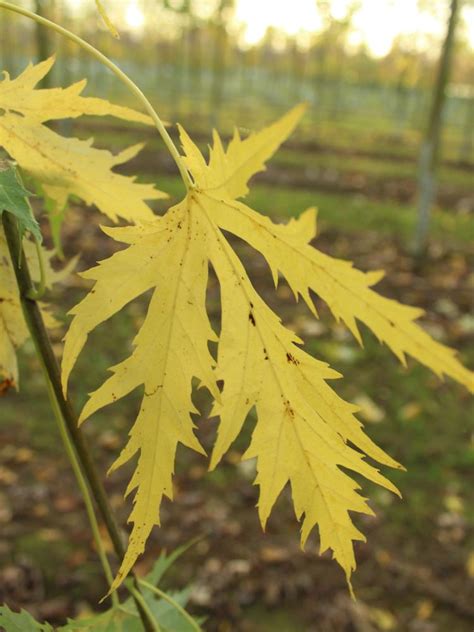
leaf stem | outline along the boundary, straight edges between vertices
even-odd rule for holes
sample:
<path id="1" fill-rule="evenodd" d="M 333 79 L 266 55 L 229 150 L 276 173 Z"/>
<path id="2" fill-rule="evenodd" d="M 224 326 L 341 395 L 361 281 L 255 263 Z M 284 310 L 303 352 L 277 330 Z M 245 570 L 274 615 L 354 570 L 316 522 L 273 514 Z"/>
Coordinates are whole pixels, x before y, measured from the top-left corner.
<path id="1" fill-rule="evenodd" d="M 56 419 L 61 437 L 83 498 L 97 550 L 109 588 L 112 585 L 113 577 L 110 565 L 106 555 L 95 512 L 90 491 L 80 466 L 76 452 L 70 438 L 50 381 L 44 364 L 42 362 L 42 367 L 45 374 L 50 400 Z M 114 592 L 111 595 L 112 602 L 114 607 L 119 607 L 118 593 Z"/>
<path id="2" fill-rule="evenodd" d="M 54 408 L 61 420 L 61 426 L 71 442 L 89 487 L 106 527 L 118 558 L 122 560 L 125 553 L 125 549 L 120 532 L 101 481 L 91 457 L 91 453 L 84 436 L 77 424 L 77 418 L 69 401 L 65 399 L 62 392 L 59 367 L 37 302 L 28 296 L 32 286 L 31 277 L 21 244 L 17 225 L 13 216 L 9 213 L 3 213 L 2 217 L 4 230 L 18 286 L 22 308 L 28 328 L 47 379 L 50 394 L 54 400 Z M 150 619 L 137 600 L 137 608 L 145 628 L 149 632 L 154 630 L 154 621 Z M 134 577 L 134 584 L 138 586 L 138 580 Z"/>
<path id="3" fill-rule="evenodd" d="M 112 71 L 142 103 L 145 108 L 152 119 L 159 133 L 178 167 L 179 171 L 187 190 L 191 190 L 194 186 L 189 174 L 183 162 L 178 150 L 155 109 L 139 87 L 115 64 L 105 55 L 89 43 L 67 29 L 44 17 L 38 15 L 26 9 L 5 1 L 0 0 L 0 7 L 11 11 L 29 18 L 44 26 L 49 28 L 76 43 Z"/>
<path id="4" fill-rule="evenodd" d="M 66 425 L 51 382 L 45 360 L 38 347 L 36 336 L 33 337 L 37 353 L 47 384 L 48 393 L 61 437 L 83 498 L 97 550 L 109 587 L 113 580 L 112 572 L 106 555 L 92 501 L 90 491 L 81 469 L 75 448 L 68 433 Z M 9 217 L 5 214 L 3 224 L 13 266 L 17 275 L 21 273 L 22 278 L 29 276 L 26 259 L 21 244 L 17 226 L 14 219 Z M 31 333 L 34 328 L 30 310 L 27 306 L 25 300 L 20 296 L 24 317 Z M 34 301 L 36 293 L 31 286 L 25 294 L 27 301 Z M 112 595 L 113 605 L 118 605 L 117 595 Z M 39 243 L 35 242 L 39 252 Z M 44 270 L 44 265 L 40 265 Z M 15 255 L 19 258 L 14 259 Z"/>
<path id="5" fill-rule="evenodd" d="M 39 285 L 36 287 L 32 286 L 28 292 L 27 298 L 35 301 L 40 300 L 43 296 L 45 291 L 46 281 L 44 261 L 43 255 L 40 244 L 37 238 L 33 235 L 34 240 L 35 244 L 39 268 L 40 274 L 40 278 Z"/>
<path id="6" fill-rule="evenodd" d="M 144 580 L 139 579 L 139 584 L 144 587 L 153 592 L 161 598 L 166 601 L 176 609 L 186 620 L 196 632 L 201 632 L 201 628 L 198 624 L 188 612 L 174 599 L 169 595 L 157 587 L 150 583 Z"/>
<path id="7" fill-rule="evenodd" d="M 153 632 L 161 632 L 161 628 L 158 622 L 151 611 L 142 594 L 135 588 L 133 584 L 130 580 L 126 580 L 125 583 L 126 587 L 135 599 L 141 606 L 143 610 L 147 613 L 151 621 L 153 621 Z"/>

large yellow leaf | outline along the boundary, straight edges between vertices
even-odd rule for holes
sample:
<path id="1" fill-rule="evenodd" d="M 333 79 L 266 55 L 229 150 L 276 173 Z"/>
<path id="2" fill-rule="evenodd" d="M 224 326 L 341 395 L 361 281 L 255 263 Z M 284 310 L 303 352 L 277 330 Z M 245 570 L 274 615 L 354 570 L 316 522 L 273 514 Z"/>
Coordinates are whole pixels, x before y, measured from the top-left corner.
<path id="1" fill-rule="evenodd" d="M 438 373 L 445 373 L 471 387 L 473 375 L 458 362 L 453 351 L 433 341 L 414 321 L 420 312 L 379 296 L 370 287 L 381 275 L 358 272 L 347 262 L 333 260 L 307 244 L 315 235 L 315 212 L 311 209 L 285 225 L 276 225 L 235 199 L 246 194 L 248 181 L 291 132 L 304 110 L 300 105 L 270 127 L 242 141 L 236 133 L 226 151 L 216 133 L 208 165 L 188 135 L 181 129 L 185 160 L 195 184 L 183 201 L 160 219 L 131 228 L 106 230 L 112 237 L 130 245 L 84 275 L 96 282 L 90 294 L 72 311 L 74 318 L 66 338 L 63 362 L 63 386 L 66 390 L 69 375 L 90 331 L 146 290 L 155 287 L 145 322 L 135 340 L 133 355 L 112 369 L 113 375 L 89 398 L 81 419 L 144 384 L 144 399 L 128 443 L 114 466 L 121 465 L 139 451 L 138 466 L 127 491 L 137 488 L 131 520 L 134 524 L 127 554 L 112 588 L 117 587 L 141 551 L 154 522 L 159 524 L 159 505 L 163 494 L 171 496 L 171 478 L 178 441 L 202 452 L 192 432 L 192 378 L 209 389 L 215 400 L 213 412 L 221 418 L 210 467 L 215 467 L 240 431 L 251 408 L 256 408 L 257 423 L 245 458 L 256 457 L 260 495 L 258 508 L 263 526 L 284 486 L 290 482 L 297 519 L 302 520 L 302 546 L 314 527 L 318 526 L 322 551 L 330 548 L 349 580 L 355 565 L 353 541 L 365 538 L 352 522 L 350 512 L 372 513 L 348 469 L 396 493 L 396 489 L 365 457 L 392 467 L 401 467 L 370 440 L 355 416 L 358 407 L 343 401 L 326 382 L 341 375 L 303 351 L 300 340 L 288 329 L 256 293 L 243 266 L 222 231 L 231 231 L 265 254 L 277 282 L 279 272 L 285 275 L 296 296 L 302 295 L 314 313 L 309 289 L 317 291 L 358 337 L 356 318 L 366 323 L 402 360 L 408 352 Z M 221 289 L 222 317 L 215 374 L 207 343 L 214 338 L 206 316 L 205 297 L 208 263 L 215 269 Z M 223 381 L 222 393 L 217 391 L 215 379 Z"/>
<path id="2" fill-rule="evenodd" d="M 394 486 L 373 467 L 364 461 L 362 453 L 347 446 L 346 440 L 386 466 L 399 467 L 365 435 L 353 414 L 358 409 L 339 398 L 325 382 L 341 376 L 304 352 L 294 343 L 302 343 L 297 337 L 281 325 L 280 321 L 253 289 L 242 265 L 221 234 L 217 238 L 210 258 L 220 281 L 222 300 L 222 330 L 219 345 L 218 377 L 224 381 L 222 402 L 215 405 L 214 413 L 220 415 L 221 423 L 211 462 L 213 468 L 239 433 L 250 409 L 256 405 L 258 423 L 244 458 L 257 457 L 257 482 L 260 486 L 259 515 L 264 526 L 278 496 L 288 481 L 291 485 L 297 519 L 304 517 L 301 538 L 303 546 L 312 528 L 318 523 L 322 552 L 330 547 L 349 578 L 355 566 L 352 541 L 365 539 L 351 521 L 349 510 L 372 514 L 364 498 L 357 493 L 359 486 L 338 466 L 344 466 L 395 492 Z"/>
<path id="3" fill-rule="evenodd" d="M 63 137 L 44 125 L 46 121 L 65 118 L 75 118 L 84 114 L 101 116 L 110 115 L 126 120 L 150 124 L 151 120 L 146 116 L 129 108 L 114 105 L 102 99 L 82 97 L 81 93 L 87 83 L 83 80 L 67 88 L 35 89 L 36 85 L 52 67 L 55 59 L 51 58 L 34 66 L 29 65 L 24 72 L 12 81 L 7 73 L 0 85 L 0 109 L 4 111 L 0 119 L 0 144 L 18 163 L 21 168 L 38 181 L 56 213 L 63 209 L 70 195 L 75 195 L 89 204 L 93 204 L 114 221 L 119 217 L 132 221 L 151 219 L 154 215 L 144 200 L 167 198 L 166 194 L 155 189 L 153 185 L 136 183 L 135 179 L 112 172 L 113 167 L 129 160 L 136 155 L 142 146 L 136 145 L 115 156 L 108 151 L 92 147 L 93 138 L 87 141 Z"/>
<path id="4" fill-rule="evenodd" d="M 109 230 L 111 235 L 130 244 L 127 250 L 121 251 L 84 275 L 96 281 L 95 292 L 90 294 L 73 311 L 75 318 L 66 338 L 63 366 L 63 377 L 65 385 L 74 360 L 84 343 L 89 331 L 136 296 L 151 287 L 155 287 L 144 324 L 135 340 L 135 350 L 127 360 L 112 368 L 113 375 L 92 395 L 81 416 L 81 421 L 101 407 L 125 395 L 140 385 L 144 385 L 144 396 L 138 417 L 131 432 L 129 442 L 111 469 L 121 466 L 139 451 L 138 466 L 126 492 L 137 489 L 130 521 L 134 522 L 127 553 L 114 584 L 115 588 L 128 573 L 136 558 L 144 549 L 145 543 L 154 524 L 159 524 L 159 508 L 163 495 L 173 498 L 171 477 L 174 466 L 174 458 L 178 442 L 198 451 L 203 451 L 193 432 L 191 413 L 196 412 L 191 399 L 191 379 L 196 377 L 218 398 L 218 391 L 213 370 L 214 362 L 208 350 L 208 341 L 217 339 L 210 326 L 205 308 L 208 266 L 205 243 L 206 235 L 198 212 L 190 212 L 185 202 L 167 211 L 167 215 L 153 224 L 142 227 Z"/>
<path id="5" fill-rule="evenodd" d="M 18 368 L 16 354 L 16 350 L 22 346 L 29 337 L 29 333 L 23 317 L 15 274 L 11 264 L 10 256 L 3 229 L 0 226 L 0 381 L 8 380 L 18 387 Z M 55 253 L 42 247 L 45 274 L 46 287 L 51 288 L 53 284 L 64 279 L 70 272 L 76 261 L 73 261 L 59 272 L 54 270 L 51 265 L 51 260 Z M 33 281 L 40 281 L 40 272 L 36 247 L 31 241 L 25 239 L 23 243 L 25 254 Z M 56 326 L 56 321 L 49 311 L 47 305 L 40 304 L 47 327 L 52 327 Z"/>

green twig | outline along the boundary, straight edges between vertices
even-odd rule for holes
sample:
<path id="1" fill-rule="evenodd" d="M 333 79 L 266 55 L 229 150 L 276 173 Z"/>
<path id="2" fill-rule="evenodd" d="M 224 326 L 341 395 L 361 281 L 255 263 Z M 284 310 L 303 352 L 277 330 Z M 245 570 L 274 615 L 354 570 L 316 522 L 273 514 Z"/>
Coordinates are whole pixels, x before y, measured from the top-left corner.
<path id="1" fill-rule="evenodd" d="M 106 56 L 93 46 L 78 36 L 63 27 L 48 19 L 38 15 L 24 8 L 15 5 L 9 2 L 0 1 L 0 7 L 14 12 L 29 18 L 40 24 L 51 29 L 74 42 L 84 49 L 113 72 L 141 102 L 152 119 L 158 131 L 174 160 L 179 170 L 180 174 L 187 189 L 192 189 L 194 186 L 180 154 L 159 116 L 148 99 L 136 84 L 115 64 Z"/>
<path id="2" fill-rule="evenodd" d="M 35 346 L 39 358 L 47 379 L 50 395 L 54 401 L 55 411 L 61 419 L 61 424 L 74 448 L 79 463 L 97 506 L 103 519 L 118 558 L 122 560 L 125 553 L 125 549 L 122 539 L 106 494 L 90 454 L 90 450 L 82 433 L 77 424 L 77 418 L 70 403 L 64 397 L 62 392 L 59 367 L 37 302 L 28 297 L 32 286 L 32 281 L 20 242 L 18 228 L 14 218 L 10 213 L 2 213 L 4 231 L 16 277 L 22 307 L 26 322 Z M 154 620 L 150 619 L 137 600 L 137 608 L 141 617 L 146 631 L 151 632 L 154 628 Z"/>
<path id="3" fill-rule="evenodd" d="M 161 628 L 159 624 L 150 609 L 146 601 L 141 593 L 136 589 L 131 580 L 126 580 L 125 583 L 126 587 L 145 612 L 146 612 L 150 619 L 153 623 L 153 628 L 154 632 L 160 632 Z"/>
<path id="4" fill-rule="evenodd" d="M 18 230 L 13 217 L 5 213 L 3 221 L 4 229 L 14 269 L 17 277 L 18 285 L 22 285 L 25 292 L 25 299 L 20 296 L 24 317 L 33 339 L 37 353 L 47 384 L 48 392 L 59 430 L 62 439 L 84 501 L 96 545 L 106 578 L 110 586 L 113 580 L 111 569 L 106 556 L 95 513 L 89 488 L 82 472 L 75 448 L 68 433 L 65 421 L 51 382 L 47 365 L 37 343 L 37 339 L 33 334 L 34 326 L 31 315 L 31 310 L 26 302 L 34 301 L 32 288 L 27 289 L 29 274 L 23 249 L 21 248 Z M 18 252 L 18 259 L 14 260 L 15 252 Z"/>
<path id="5" fill-rule="evenodd" d="M 80 466 L 76 452 L 70 438 L 50 381 L 47 374 L 46 368 L 41 361 L 48 388 L 48 392 L 53 410 L 54 411 L 61 437 L 83 498 L 97 550 L 109 588 L 112 584 L 113 580 L 113 576 L 109 562 L 106 555 L 96 516 L 90 491 Z M 112 602 L 114 607 L 119 607 L 118 593 L 114 592 L 111 595 Z"/>
<path id="6" fill-rule="evenodd" d="M 46 280 L 44 260 L 43 255 L 40 244 L 37 238 L 33 235 L 34 240 L 35 244 L 40 274 L 40 278 L 39 285 L 36 287 L 32 286 L 28 292 L 27 297 L 32 300 L 38 301 L 43 297 L 45 290 L 46 284 Z"/>

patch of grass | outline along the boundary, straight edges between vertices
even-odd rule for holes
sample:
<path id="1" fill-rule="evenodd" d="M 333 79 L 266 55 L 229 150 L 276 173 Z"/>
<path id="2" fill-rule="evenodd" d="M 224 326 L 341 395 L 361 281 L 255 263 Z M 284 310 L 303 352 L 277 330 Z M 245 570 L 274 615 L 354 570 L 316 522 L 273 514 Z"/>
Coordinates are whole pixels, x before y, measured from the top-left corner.
<path id="1" fill-rule="evenodd" d="M 386 115 L 366 102 L 362 104 L 359 111 L 336 113 L 334 103 L 321 108 L 311 105 L 293 137 L 300 141 L 314 141 L 339 148 L 356 147 L 361 150 L 382 152 L 393 156 L 417 157 L 425 123 L 426 112 L 421 109 L 415 115 L 411 114 L 406 121 L 397 122 L 396 117 L 390 114 Z M 220 132 L 230 134 L 235 125 L 243 130 L 256 129 L 270 123 L 283 114 L 299 101 L 296 97 L 293 102 L 277 104 L 256 98 L 246 103 L 235 97 L 224 101 L 218 111 L 207 95 L 196 98 L 196 93 L 187 94 L 181 93 L 177 101 L 175 94 L 171 100 L 164 93 L 155 93 L 154 86 L 150 86 L 147 94 L 153 103 L 159 103 L 159 115 L 171 123 L 180 122 L 184 126 L 210 133 L 212 127 L 218 128 Z M 459 158 L 461 146 L 463 142 L 463 125 L 445 125 L 443 132 L 443 154 L 446 159 L 455 160 Z M 125 91 L 118 90 L 116 94 L 110 93 L 106 96 L 114 101 L 137 108 L 136 100 Z"/>
<path id="2" fill-rule="evenodd" d="M 357 173 L 368 180 L 403 179 L 411 180 L 415 183 L 417 179 L 417 147 L 413 147 L 409 155 L 394 153 L 393 147 L 387 146 L 386 150 L 387 160 L 334 152 L 301 151 L 286 147 L 281 148 L 271 159 L 271 164 L 277 165 L 282 168 L 286 167 L 306 169 L 327 169 L 336 170 L 342 174 Z M 139 128 L 126 130 L 119 132 L 98 126 L 93 134 L 98 145 L 111 148 L 121 148 L 125 145 L 136 143 L 143 135 L 143 129 Z M 440 184 L 465 189 L 467 194 L 472 190 L 472 173 L 464 169 L 460 169 L 450 165 L 444 164 L 440 167 L 438 176 Z M 342 144 L 335 144 L 328 141 L 328 145 L 337 149 L 346 150 L 351 147 L 361 150 L 381 152 L 380 143 L 366 147 L 360 146 L 346 138 Z M 145 137 L 146 149 L 164 154 L 163 143 L 157 134 Z M 207 142 L 198 142 L 197 144 L 204 155 L 208 156 Z M 413 158 L 413 162 L 390 160 L 398 156 L 405 158 Z M 80 134 L 83 138 L 89 135 L 82 130 Z M 209 143 L 212 138 L 209 133 Z"/>
<path id="3" fill-rule="evenodd" d="M 372 180 L 408 179 L 416 182 L 418 169 L 416 161 L 412 162 L 385 160 L 378 158 L 361 157 L 356 155 L 331 153 L 303 152 L 282 148 L 272 159 L 272 163 L 282 166 L 300 167 L 302 169 L 331 169 L 336 170 L 342 174 L 347 173 L 356 173 L 367 179 L 368 183 Z M 472 190 L 472 173 L 443 164 L 439 171 L 439 183 L 445 185 L 466 189 L 466 194 Z"/>
<path id="4" fill-rule="evenodd" d="M 297 630 L 303 630 L 305 626 L 304 620 L 302 618 L 302 613 L 293 611 L 287 608 L 266 608 L 262 605 L 255 605 L 245 609 L 245 620 L 252 626 L 251 629 L 255 632 L 274 632 L 276 629 L 279 632 L 294 632 Z"/>
<path id="5" fill-rule="evenodd" d="M 47 529 L 46 532 L 31 533 L 20 535 L 15 541 L 15 551 L 18 556 L 34 559 L 45 574 L 47 580 L 50 581 L 54 579 L 55 569 L 60 568 L 71 553 L 74 551 L 75 543 L 68 540 L 66 534 L 61 538 L 61 532 L 53 532 L 54 540 L 47 536 L 51 531 Z"/>

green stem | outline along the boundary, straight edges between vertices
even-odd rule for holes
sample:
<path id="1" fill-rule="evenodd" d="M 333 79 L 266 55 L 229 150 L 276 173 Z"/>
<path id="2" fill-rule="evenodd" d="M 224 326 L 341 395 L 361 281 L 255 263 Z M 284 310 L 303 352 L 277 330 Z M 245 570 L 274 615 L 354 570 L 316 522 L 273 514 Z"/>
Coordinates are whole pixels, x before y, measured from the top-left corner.
<path id="1" fill-rule="evenodd" d="M 75 448 L 68 434 L 66 425 L 53 388 L 45 361 L 37 343 L 36 337 L 32 335 L 37 353 L 46 381 L 50 400 L 56 419 L 59 431 L 84 501 L 87 513 L 100 560 L 109 586 L 112 584 L 113 578 L 111 570 L 103 545 L 89 489 L 80 466 Z M 20 241 L 17 227 L 14 218 L 5 212 L 3 221 L 6 237 L 12 260 L 13 267 L 18 270 L 22 277 L 29 276 L 26 260 Z M 24 317 L 30 332 L 34 329 L 30 311 L 25 304 L 24 300 L 20 297 Z M 32 287 L 25 294 L 28 301 L 33 300 L 32 295 Z M 118 605 L 118 599 L 113 599 L 114 605 Z M 16 252 L 19 259 L 14 259 Z"/>
<path id="2" fill-rule="evenodd" d="M 54 22 L 23 8 L 4 1 L 0 0 L 0 7 L 11 11 L 29 18 L 40 24 L 49 28 L 69 39 L 77 44 L 89 53 L 113 72 L 142 103 L 155 124 L 157 129 L 175 162 L 178 168 L 187 190 L 192 189 L 194 185 L 178 151 L 163 123 L 148 99 L 136 84 L 115 64 L 106 56 L 93 46 L 78 36 Z"/>
<path id="3" fill-rule="evenodd" d="M 153 592 L 161 598 L 166 601 L 176 609 L 186 620 L 190 624 L 192 628 L 198 632 L 201 632 L 201 628 L 198 624 L 193 618 L 179 603 L 166 593 L 157 587 L 144 580 L 139 579 L 139 584 L 144 587 Z"/>
<path id="4" fill-rule="evenodd" d="M 153 623 L 153 628 L 154 632 L 160 632 L 161 628 L 158 623 L 156 619 L 150 609 L 142 594 L 135 588 L 133 584 L 130 580 L 126 580 L 125 583 L 126 586 L 129 591 L 142 608 L 144 612 L 146 612 L 150 619 Z"/>
<path id="5" fill-rule="evenodd" d="M 105 524 L 118 558 L 122 560 L 125 553 L 125 548 L 105 491 L 90 454 L 90 450 L 84 437 L 77 423 L 77 418 L 70 403 L 64 397 L 62 392 L 59 367 L 50 342 L 38 304 L 28 296 L 32 286 L 31 278 L 25 256 L 21 247 L 17 224 L 13 216 L 8 212 L 2 214 L 3 226 L 19 291 L 21 304 L 27 325 L 41 363 L 48 379 L 48 385 L 55 400 L 55 411 L 58 410 L 66 430 L 91 491 Z M 137 608 L 147 631 L 154 630 L 154 622 L 150 619 L 137 600 Z M 135 585 L 139 584 L 135 578 Z"/>
<path id="6" fill-rule="evenodd" d="M 55 396 L 45 365 L 41 362 L 42 367 L 48 387 L 48 391 L 51 403 L 57 422 L 60 434 L 72 467 L 83 498 L 97 550 L 109 588 L 112 585 L 113 577 L 110 565 L 105 552 L 89 488 L 82 472 L 75 449 L 68 434 L 67 429 Z M 119 601 L 116 592 L 112 592 L 111 596 L 114 607 L 119 607 Z"/>
<path id="7" fill-rule="evenodd" d="M 39 300 L 43 297 L 45 290 L 46 283 L 46 279 L 44 261 L 43 254 L 41 249 L 40 244 L 37 238 L 33 236 L 35 244 L 38 262 L 40 273 L 40 279 L 39 284 L 36 288 L 32 286 L 28 293 L 28 298 L 35 301 Z"/>

